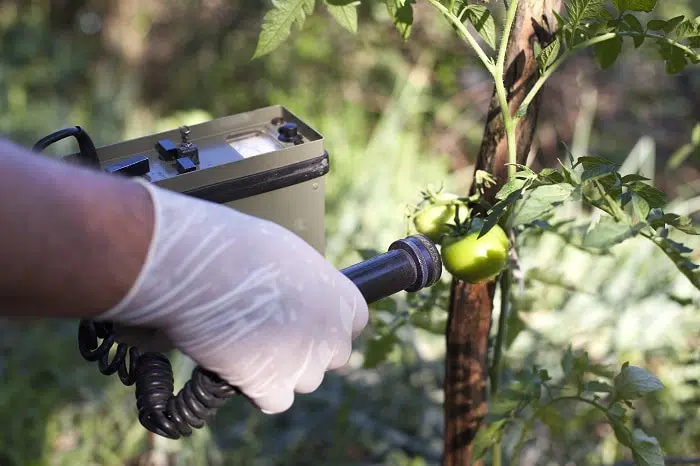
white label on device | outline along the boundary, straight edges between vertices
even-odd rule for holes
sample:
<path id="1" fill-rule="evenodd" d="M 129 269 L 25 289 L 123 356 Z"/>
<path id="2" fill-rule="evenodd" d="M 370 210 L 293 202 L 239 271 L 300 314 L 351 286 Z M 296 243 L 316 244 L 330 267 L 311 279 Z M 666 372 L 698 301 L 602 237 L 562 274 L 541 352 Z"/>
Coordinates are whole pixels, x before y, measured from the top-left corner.
<path id="1" fill-rule="evenodd" d="M 254 134 L 231 140 L 227 140 L 230 146 L 238 152 L 242 157 L 247 158 L 276 151 L 282 147 L 272 138 L 262 133 L 252 133 Z"/>

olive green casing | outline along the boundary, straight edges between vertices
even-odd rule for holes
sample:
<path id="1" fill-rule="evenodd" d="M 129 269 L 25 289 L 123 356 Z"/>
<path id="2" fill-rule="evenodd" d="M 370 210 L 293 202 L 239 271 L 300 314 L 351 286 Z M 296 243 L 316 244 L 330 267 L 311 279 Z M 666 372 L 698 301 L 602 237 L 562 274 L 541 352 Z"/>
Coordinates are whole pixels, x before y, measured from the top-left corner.
<path id="1" fill-rule="evenodd" d="M 223 204 L 247 214 L 272 221 L 294 232 L 323 254 L 325 250 L 325 196 L 324 175 L 329 171 L 329 163 L 322 136 L 283 106 L 275 105 L 190 126 L 189 140 L 199 148 L 199 162 L 195 171 L 180 174 L 175 168 L 173 161 L 164 161 L 154 147 L 158 141 L 168 139 L 177 145 L 182 141 L 179 128 L 97 148 L 100 167 L 106 169 L 135 157 L 148 157 L 149 172 L 142 176 L 160 187 Z M 230 145 L 230 141 L 253 135 L 264 137 L 269 145 L 273 141 L 280 146 L 271 152 L 245 157 Z M 295 123 L 302 143 L 283 143 L 278 138 L 280 123 Z M 76 153 L 66 158 L 76 157 Z"/>

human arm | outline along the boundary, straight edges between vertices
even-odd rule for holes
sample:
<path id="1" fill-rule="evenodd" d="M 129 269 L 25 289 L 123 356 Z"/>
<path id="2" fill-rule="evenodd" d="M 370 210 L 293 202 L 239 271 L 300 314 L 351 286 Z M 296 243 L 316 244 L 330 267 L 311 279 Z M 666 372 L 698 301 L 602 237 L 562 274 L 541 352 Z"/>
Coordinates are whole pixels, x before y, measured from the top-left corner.
<path id="1" fill-rule="evenodd" d="M 3 142 L 0 153 L 0 196 L 12 200 L 24 197 L 24 201 L 0 207 L 0 222 L 13 224 L 7 243 L 0 245 L 0 258 L 5 270 L 0 277 L 1 306 L 5 315 L 85 317 L 109 320 L 119 325 L 158 329 L 201 366 L 215 373 L 239 389 L 264 412 L 273 413 L 289 409 L 296 393 L 310 393 L 321 384 L 325 371 L 343 366 L 350 356 L 351 342 L 367 324 L 367 306 L 358 289 L 308 244 L 279 225 L 240 213 L 230 208 L 174 193 L 143 182 L 136 182 L 45 159 Z"/>
<path id="2" fill-rule="evenodd" d="M 138 276 L 145 259 L 153 231 L 153 208 L 148 192 L 142 185 L 35 154 L 8 141 L 0 139 L 0 282 L 0 315 L 30 317 L 94 317 L 117 304 L 126 294 Z"/>

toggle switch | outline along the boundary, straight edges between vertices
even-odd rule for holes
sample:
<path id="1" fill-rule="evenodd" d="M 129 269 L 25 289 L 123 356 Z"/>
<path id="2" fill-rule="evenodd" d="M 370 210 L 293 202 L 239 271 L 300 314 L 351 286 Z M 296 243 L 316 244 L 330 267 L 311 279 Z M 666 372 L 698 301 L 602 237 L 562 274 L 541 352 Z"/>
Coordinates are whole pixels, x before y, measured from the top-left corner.
<path id="1" fill-rule="evenodd" d="M 190 141 L 190 128 L 187 126 L 183 126 L 179 128 L 181 136 L 181 142 L 177 150 L 180 158 L 189 158 L 195 165 L 199 163 L 199 155 L 197 146 Z"/>

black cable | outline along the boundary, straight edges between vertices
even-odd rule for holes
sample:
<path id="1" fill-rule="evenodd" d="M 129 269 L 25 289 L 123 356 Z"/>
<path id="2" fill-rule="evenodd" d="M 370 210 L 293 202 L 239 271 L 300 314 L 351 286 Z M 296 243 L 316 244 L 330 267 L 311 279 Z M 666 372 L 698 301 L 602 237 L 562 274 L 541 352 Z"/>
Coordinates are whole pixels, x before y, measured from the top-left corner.
<path id="1" fill-rule="evenodd" d="M 111 375 L 117 372 L 122 383 L 127 386 L 135 385 L 136 396 L 139 421 L 147 430 L 161 436 L 172 439 L 190 436 L 194 429 L 201 428 L 213 419 L 218 409 L 234 396 L 240 393 L 237 389 L 221 379 L 217 375 L 198 366 L 193 370 L 191 378 L 175 396 L 172 366 L 166 356 L 160 353 L 152 352 L 141 353 L 138 349 L 116 341 L 113 327 L 111 323 L 84 319 L 80 321 L 78 338 L 80 353 L 87 361 L 99 361 L 99 371 L 105 375 Z M 116 353 L 110 363 L 109 354 L 116 343 Z M 129 357 L 127 362 L 127 348 Z"/>
<path id="2" fill-rule="evenodd" d="M 35 152 L 41 152 L 46 149 L 49 145 L 71 136 L 76 138 L 79 148 L 79 161 L 83 164 L 97 168 L 99 167 L 99 160 L 95 146 L 89 135 L 79 126 L 75 126 L 56 131 L 40 140 L 31 148 Z"/>

